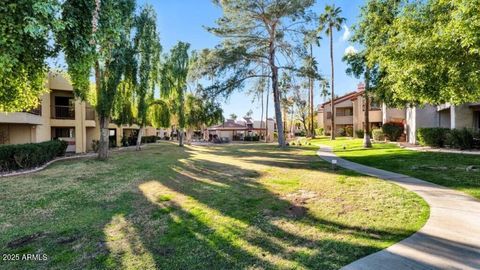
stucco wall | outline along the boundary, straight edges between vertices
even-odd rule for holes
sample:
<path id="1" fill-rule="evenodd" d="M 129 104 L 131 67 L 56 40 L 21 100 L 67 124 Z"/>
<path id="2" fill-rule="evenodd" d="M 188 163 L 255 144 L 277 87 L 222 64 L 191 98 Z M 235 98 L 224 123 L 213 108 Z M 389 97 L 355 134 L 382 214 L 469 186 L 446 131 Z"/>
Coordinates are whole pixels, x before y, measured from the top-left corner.
<path id="1" fill-rule="evenodd" d="M 6 139 L 5 143 L 10 144 L 19 144 L 30 143 L 35 142 L 35 125 L 21 124 L 0 124 L 0 128 L 2 131 L 2 136 L 6 137 L 2 139 Z"/>
<path id="2" fill-rule="evenodd" d="M 407 140 L 409 143 L 416 144 L 417 140 L 416 136 L 418 128 L 438 127 L 439 120 L 436 106 L 426 105 L 422 107 L 411 107 L 407 108 L 407 117 L 406 121 L 407 129 Z"/>
<path id="3" fill-rule="evenodd" d="M 318 128 L 324 128 L 323 116 L 323 112 L 317 112 L 317 117 L 316 117 Z"/>
<path id="4" fill-rule="evenodd" d="M 462 104 L 464 105 L 452 106 L 451 111 L 451 127 L 454 128 L 473 128 L 474 124 L 474 116 L 473 112 L 470 108 L 469 105 L 471 104 Z"/>
<path id="5" fill-rule="evenodd" d="M 439 123 L 439 127 L 447 128 L 451 128 L 451 116 L 450 109 L 446 109 L 444 110 L 438 111 Z"/>

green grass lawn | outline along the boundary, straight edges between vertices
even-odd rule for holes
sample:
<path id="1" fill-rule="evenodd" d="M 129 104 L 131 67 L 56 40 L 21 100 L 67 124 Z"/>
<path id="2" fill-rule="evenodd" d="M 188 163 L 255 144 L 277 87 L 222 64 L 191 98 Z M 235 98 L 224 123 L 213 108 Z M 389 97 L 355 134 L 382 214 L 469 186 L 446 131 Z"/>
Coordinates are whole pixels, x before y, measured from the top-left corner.
<path id="1" fill-rule="evenodd" d="M 317 146 L 321 144 L 333 146 L 335 153 L 341 157 L 351 161 L 382 169 L 404 174 L 452 188 L 462 191 L 480 199 L 480 172 L 476 171 L 467 171 L 466 168 L 471 165 L 480 166 L 480 155 L 473 155 L 448 153 L 422 152 L 403 149 L 394 144 L 386 143 L 378 143 L 374 144 L 372 149 L 363 149 L 361 139 L 339 138 L 332 142 L 327 138 L 321 138 L 310 141 Z"/>
<path id="2" fill-rule="evenodd" d="M 331 171 L 329 164 L 321 161 L 315 154 L 316 147 L 293 148 L 281 151 L 276 146 L 264 144 L 180 147 L 169 142 L 150 146 L 139 152 L 127 150 L 115 154 L 106 162 L 89 159 L 57 162 L 45 170 L 34 174 L 0 179 L 0 248 L 3 254 L 47 254 L 47 261 L 0 261 L 0 269 L 281 269 L 337 269 L 359 258 L 384 248 L 406 237 L 416 231 L 425 223 L 429 213 L 427 204 L 416 195 L 390 183 L 344 170 Z"/>

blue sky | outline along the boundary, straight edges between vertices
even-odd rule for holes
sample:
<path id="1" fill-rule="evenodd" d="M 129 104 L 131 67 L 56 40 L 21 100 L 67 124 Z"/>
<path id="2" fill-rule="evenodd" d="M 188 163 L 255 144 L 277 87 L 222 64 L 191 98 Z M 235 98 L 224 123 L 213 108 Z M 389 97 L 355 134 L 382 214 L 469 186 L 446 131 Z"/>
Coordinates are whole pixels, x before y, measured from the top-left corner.
<path id="1" fill-rule="evenodd" d="M 202 26 L 214 26 L 214 21 L 221 16 L 221 9 L 217 8 L 210 0 L 138 0 L 138 6 L 148 3 L 154 6 L 158 17 L 158 24 L 162 46 L 166 52 L 179 41 L 189 42 L 193 49 L 199 50 L 205 48 L 211 48 L 220 42 L 216 37 L 205 30 Z M 343 54 L 346 48 L 352 45 L 348 41 L 343 39 L 346 31 L 345 28 L 341 31 L 334 34 L 335 82 L 336 93 L 341 94 L 354 90 L 359 80 L 351 77 L 345 74 L 345 65 L 341 60 Z M 234 113 L 242 117 L 248 110 L 252 109 L 254 118 L 260 119 L 261 105 L 257 103 L 252 103 L 252 97 L 245 94 L 237 92 L 230 97 L 222 106 L 224 110 L 224 116 Z M 343 16 L 347 19 L 346 26 L 351 32 L 351 27 L 357 20 L 363 0 L 348 0 L 326 1 L 318 0 L 313 9 L 317 14 L 322 12 L 326 4 L 334 4 L 342 8 L 343 12 Z M 316 48 L 314 53 L 319 64 L 319 69 L 324 76 L 330 77 L 329 51 L 328 40 L 325 36 L 321 43 L 320 48 Z M 323 103 L 318 94 L 315 94 L 315 104 Z M 273 106 L 270 105 L 269 116 L 273 116 Z M 269 104 L 274 104 L 271 100 Z"/>

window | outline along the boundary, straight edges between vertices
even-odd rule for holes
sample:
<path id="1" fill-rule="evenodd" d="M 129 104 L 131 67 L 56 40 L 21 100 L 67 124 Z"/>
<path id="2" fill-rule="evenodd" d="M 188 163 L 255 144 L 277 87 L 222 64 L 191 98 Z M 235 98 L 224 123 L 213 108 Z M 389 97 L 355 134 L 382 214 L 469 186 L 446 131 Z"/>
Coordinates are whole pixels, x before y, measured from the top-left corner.
<path id="1" fill-rule="evenodd" d="M 353 114 L 353 108 L 351 107 L 345 107 L 343 108 L 336 108 L 336 116 L 352 116 Z"/>
<path id="2" fill-rule="evenodd" d="M 52 137 L 55 138 L 74 138 L 74 128 L 53 128 Z"/>

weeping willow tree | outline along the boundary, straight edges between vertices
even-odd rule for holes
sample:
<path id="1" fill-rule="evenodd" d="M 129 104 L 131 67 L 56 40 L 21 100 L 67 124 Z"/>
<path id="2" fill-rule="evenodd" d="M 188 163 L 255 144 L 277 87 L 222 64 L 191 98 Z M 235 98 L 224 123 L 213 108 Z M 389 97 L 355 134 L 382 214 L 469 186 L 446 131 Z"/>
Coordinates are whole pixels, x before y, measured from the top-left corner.
<path id="1" fill-rule="evenodd" d="M 136 90 L 137 112 L 137 123 L 140 127 L 137 139 L 137 150 L 139 150 L 141 145 L 141 139 L 147 122 L 149 106 L 154 104 L 154 90 L 159 77 L 160 59 L 161 46 L 160 43 L 156 25 L 156 14 L 152 7 L 147 4 L 142 10 L 135 20 L 136 30 L 136 34 L 134 40 L 134 45 L 139 65 L 138 68 L 139 81 Z M 156 105 L 160 105 L 157 101 Z M 153 107 L 158 109 L 158 106 Z"/>
<path id="2" fill-rule="evenodd" d="M 148 110 L 148 116 L 149 122 L 153 127 L 158 128 L 166 128 L 171 126 L 171 113 L 170 104 L 165 100 L 159 99 L 152 101 L 151 105 Z"/>
<path id="3" fill-rule="evenodd" d="M 62 5 L 62 19 L 65 24 L 64 30 L 59 32 L 58 41 L 63 50 L 68 67 L 68 72 L 71 78 L 75 94 L 82 99 L 85 99 L 89 90 L 91 71 L 94 70 L 96 98 L 96 103 L 95 107 L 100 121 L 100 136 L 98 157 L 105 160 L 108 156 L 109 134 L 108 129 L 120 83 L 127 67 L 126 60 L 131 48 L 131 40 L 130 35 L 133 24 L 135 0 L 87 0 L 83 1 L 73 0 L 65 0 Z"/>
<path id="4" fill-rule="evenodd" d="M 179 146 L 183 146 L 185 123 L 186 125 L 185 116 L 185 98 L 187 87 L 187 79 L 190 63 L 190 59 L 188 51 L 191 44 L 179 42 L 171 49 L 170 53 L 166 58 L 161 70 L 160 89 L 161 95 L 163 98 L 171 100 L 173 109 L 172 113 L 176 116 L 178 126 L 179 142 Z"/>
<path id="5" fill-rule="evenodd" d="M 192 94 L 187 94 L 185 102 L 185 123 L 187 130 L 187 142 L 190 142 L 192 137 L 193 131 L 201 129 L 205 126 L 210 126 L 218 123 L 223 121 L 223 111 L 220 104 L 210 100 L 206 100 L 201 97 L 196 96 Z"/>

